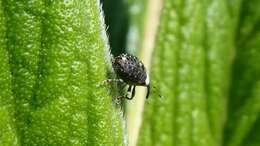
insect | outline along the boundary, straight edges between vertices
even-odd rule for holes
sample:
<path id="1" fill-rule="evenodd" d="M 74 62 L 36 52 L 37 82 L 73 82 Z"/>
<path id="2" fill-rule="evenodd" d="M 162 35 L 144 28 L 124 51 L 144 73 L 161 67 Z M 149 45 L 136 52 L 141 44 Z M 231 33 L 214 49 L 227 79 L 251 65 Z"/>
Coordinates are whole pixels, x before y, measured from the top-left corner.
<path id="1" fill-rule="evenodd" d="M 143 64 L 138 58 L 132 55 L 128 54 L 121 54 L 112 59 L 112 65 L 116 75 L 121 79 L 117 80 L 125 83 L 130 86 L 129 87 L 127 91 L 132 93 L 131 97 L 129 97 L 125 96 L 126 99 L 131 100 L 132 100 L 135 95 L 135 90 L 136 86 L 143 86 L 147 87 L 147 91 L 146 98 L 148 98 L 150 93 L 150 81 L 149 76 L 144 65 Z"/>

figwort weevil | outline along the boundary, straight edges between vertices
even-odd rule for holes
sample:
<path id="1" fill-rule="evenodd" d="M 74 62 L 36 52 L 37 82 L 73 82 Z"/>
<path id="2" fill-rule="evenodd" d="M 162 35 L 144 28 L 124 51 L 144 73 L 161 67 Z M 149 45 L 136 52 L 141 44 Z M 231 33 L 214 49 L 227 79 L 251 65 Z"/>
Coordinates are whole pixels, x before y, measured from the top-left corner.
<path id="1" fill-rule="evenodd" d="M 138 58 L 132 55 L 128 54 L 121 54 L 113 58 L 112 59 L 112 65 L 115 72 L 119 79 L 108 79 L 107 82 L 111 82 L 116 81 L 126 83 L 128 86 L 129 84 L 128 92 L 131 92 L 132 90 L 132 94 L 131 97 L 124 96 L 126 99 L 131 100 L 132 100 L 135 95 L 135 87 L 138 86 L 143 86 L 147 87 L 147 91 L 146 98 L 148 98 L 150 93 L 150 81 L 149 76 L 144 65 L 143 64 Z"/>

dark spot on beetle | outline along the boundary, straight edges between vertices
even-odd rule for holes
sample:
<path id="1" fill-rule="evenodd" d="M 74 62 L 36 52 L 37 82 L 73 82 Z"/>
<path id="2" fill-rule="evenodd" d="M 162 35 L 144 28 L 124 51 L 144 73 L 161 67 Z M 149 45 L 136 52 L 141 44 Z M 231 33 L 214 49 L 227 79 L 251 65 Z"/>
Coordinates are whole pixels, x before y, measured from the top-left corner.
<path id="1" fill-rule="evenodd" d="M 135 86 L 146 86 L 148 90 L 147 92 L 147 96 L 146 96 L 148 99 L 150 88 L 150 84 L 148 75 L 146 70 L 142 62 L 136 57 L 132 55 L 126 54 L 120 54 L 120 55 L 114 58 L 113 57 L 112 65 L 118 77 L 120 78 L 126 83 L 130 86 L 134 86 L 134 89 L 132 90 L 135 90 Z M 132 98 L 128 98 L 126 99 L 130 99 Z M 135 91 L 131 92 L 134 93 Z"/>

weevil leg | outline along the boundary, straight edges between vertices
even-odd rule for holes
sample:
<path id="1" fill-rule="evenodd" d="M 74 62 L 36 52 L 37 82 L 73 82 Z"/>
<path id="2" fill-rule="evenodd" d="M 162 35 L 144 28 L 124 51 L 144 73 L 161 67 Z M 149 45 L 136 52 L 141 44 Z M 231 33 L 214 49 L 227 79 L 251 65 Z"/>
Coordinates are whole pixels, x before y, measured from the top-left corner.
<path id="1" fill-rule="evenodd" d="M 132 88 L 132 85 L 129 85 L 129 87 L 127 91 L 130 92 Z"/>
<path id="2" fill-rule="evenodd" d="M 128 100 L 132 100 L 133 98 L 134 97 L 130 97 L 124 96 L 124 98 L 126 98 Z"/>
<path id="3" fill-rule="evenodd" d="M 135 95 L 135 87 L 137 86 L 133 86 L 133 88 L 131 97 L 132 99 Z"/>
<path id="4" fill-rule="evenodd" d="M 126 98 L 128 100 L 132 100 L 135 95 L 135 87 L 137 86 L 133 86 L 132 93 L 131 97 L 125 96 L 123 97 Z"/>
<path id="5" fill-rule="evenodd" d="M 115 83 L 120 82 L 118 83 L 123 83 L 125 82 L 121 79 L 108 79 L 104 80 L 101 84 L 101 85 L 112 84 L 110 83 Z"/>
<path id="6" fill-rule="evenodd" d="M 116 101 L 122 101 L 123 99 L 132 100 L 132 98 L 127 96 L 127 95 L 123 96 L 119 96 L 115 97 Z"/>

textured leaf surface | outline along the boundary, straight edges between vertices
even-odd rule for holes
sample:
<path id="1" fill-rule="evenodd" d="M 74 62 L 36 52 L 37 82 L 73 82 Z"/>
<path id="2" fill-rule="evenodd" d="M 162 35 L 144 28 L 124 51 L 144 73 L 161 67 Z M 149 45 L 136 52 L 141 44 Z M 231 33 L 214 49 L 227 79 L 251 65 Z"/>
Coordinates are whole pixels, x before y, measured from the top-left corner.
<path id="1" fill-rule="evenodd" d="M 0 144 L 13 145 L 18 142 L 18 136 L 22 146 L 23 145 L 123 145 L 123 139 L 121 119 L 121 114 L 112 104 L 112 100 L 107 88 L 99 86 L 102 81 L 106 79 L 106 67 L 105 54 L 107 47 L 104 33 L 104 29 L 98 1 L 94 0 L 66 0 L 64 1 L 40 0 L 18 1 L 14 0 L 6 1 L 2 0 L 0 9 L 1 39 L 0 58 L 3 63 L 0 68 L 1 73 L 0 80 L 2 89 L 0 93 L 0 106 L 1 126 Z M 11 57 L 8 63 L 8 56 Z M 16 118 L 14 122 L 14 113 Z M 18 133 L 16 136 L 16 129 Z"/>
<path id="2" fill-rule="evenodd" d="M 241 16 L 239 24 L 237 40 L 237 56 L 235 59 L 233 70 L 232 83 L 230 95 L 229 110 L 229 115 L 227 121 L 225 135 L 225 141 L 228 146 L 259 145 L 260 143 L 256 137 L 259 137 L 259 130 L 260 96 L 260 89 L 259 85 L 260 79 L 260 68 L 257 62 L 260 62 L 260 31 L 259 27 L 260 17 L 260 12 L 258 8 L 256 8 L 260 6 L 260 1 L 252 1 L 250 4 L 244 1 L 241 8 Z"/>
<path id="3" fill-rule="evenodd" d="M 152 69 L 152 81 L 159 89 L 164 98 L 160 99 L 156 93 L 152 95 L 153 101 L 146 103 L 144 115 L 144 119 L 139 140 L 139 145 L 174 145 L 191 146 L 189 145 L 208 146 L 221 145 L 226 113 L 226 104 L 228 99 L 228 95 L 232 57 L 235 45 L 234 40 L 236 24 L 238 7 L 231 12 L 227 9 L 231 5 L 225 1 L 221 0 L 213 1 L 203 1 L 197 2 L 192 0 L 180 1 L 166 1 L 162 10 L 159 30 L 157 36 L 156 46 L 154 52 Z"/>
<path id="4" fill-rule="evenodd" d="M 14 107 L 14 100 L 11 89 L 11 75 L 9 62 L 9 58 L 7 53 L 6 36 L 6 19 L 5 14 L 3 10 L 3 4 L 1 0 L 0 2 L 0 63 L 1 61 L 0 70 L 0 145 L 3 146 L 8 146 L 10 145 L 15 146 L 19 144 L 18 139 L 18 135 L 16 131 L 15 125 L 15 121 L 14 112 L 15 112 Z"/>

